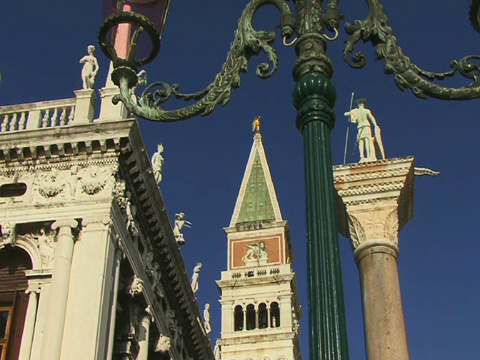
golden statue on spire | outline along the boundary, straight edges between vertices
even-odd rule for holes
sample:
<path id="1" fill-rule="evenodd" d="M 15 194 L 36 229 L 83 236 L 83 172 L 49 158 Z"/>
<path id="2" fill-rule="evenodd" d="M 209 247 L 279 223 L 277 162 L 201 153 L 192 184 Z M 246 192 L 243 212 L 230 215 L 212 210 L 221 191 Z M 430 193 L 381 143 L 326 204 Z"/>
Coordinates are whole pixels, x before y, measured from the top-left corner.
<path id="1" fill-rule="evenodd" d="M 260 131 L 260 124 L 261 116 L 257 116 L 254 120 L 252 124 L 252 131 L 256 132 L 254 133 L 259 133 Z"/>

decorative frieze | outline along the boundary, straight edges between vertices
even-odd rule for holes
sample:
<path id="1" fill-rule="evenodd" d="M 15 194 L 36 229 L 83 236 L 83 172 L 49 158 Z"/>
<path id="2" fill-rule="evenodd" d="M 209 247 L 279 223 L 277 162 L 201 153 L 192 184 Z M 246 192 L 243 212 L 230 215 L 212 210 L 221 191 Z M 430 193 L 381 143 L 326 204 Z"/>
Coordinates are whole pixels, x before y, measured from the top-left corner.
<path id="1" fill-rule="evenodd" d="M 34 191 L 38 194 L 35 201 L 40 202 L 44 199 L 81 199 L 90 198 L 102 192 L 109 197 L 113 189 L 115 181 L 114 176 L 117 170 L 117 165 L 102 166 L 92 165 L 80 167 L 79 165 L 73 165 L 68 169 L 52 168 L 48 170 L 39 169 L 35 172 Z"/>

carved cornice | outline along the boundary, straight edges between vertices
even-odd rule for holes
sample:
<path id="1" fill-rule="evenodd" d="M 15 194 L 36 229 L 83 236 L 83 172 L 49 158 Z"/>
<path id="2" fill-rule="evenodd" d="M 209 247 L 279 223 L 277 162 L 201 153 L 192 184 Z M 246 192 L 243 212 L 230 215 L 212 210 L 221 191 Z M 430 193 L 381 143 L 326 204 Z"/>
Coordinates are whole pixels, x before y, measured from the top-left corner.
<path id="1" fill-rule="evenodd" d="M 131 127 L 128 141 L 120 148 L 121 155 L 119 159 L 119 173 L 115 189 L 116 208 L 122 215 L 116 217 L 125 219 L 123 234 L 127 229 L 129 221 L 142 231 L 142 239 L 154 257 L 141 259 L 138 254 L 132 255 L 127 246 L 127 257 L 131 258 L 131 264 L 135 272 L 141 275 L 142 281 L 151 283 L 152 287 L 145 287 L 144 293 L 150 300 L 154 317 L 159 317 L 161 313 L 157 302 L 158 296 L 153 290 L 153 280 L 161 284 L 161 290 L 175 314 L 176 327 L 183 330 L 182 338 L 190 355 L 199 360 L 213 359 L 213 354 L 208 338 L 204 335 L 202 324 L 198 324 L 196 319 L 201 318 L 199 309 L 192 290 L 183 258 L 174 237 L 170 220 L 162 197 L 151 170 L 151 164 L 137 125 Z M 158 267 L 160 278 L 154 277 L 151 273 L 153 266 Z M 130 214 L 132 219 L 128 220 L 127 211 L 128 206 L 136 210 Z M 162 334 L 171 333 L 171 329 L 158 328 Z M 131 233 L 127 237 L 131 240 Z"/>
<path id="2" fill-rule="evenodd" d="M 105 153 L 118 151 L 122 145 L 126 140 L 125 136 L 131 126 L 133 121 L 124 121 L 105 124 L 99 123 L 92 123 L 79 126 L 60 127 L 39 129 L 29 131 L 0 133 L 0 163 L 6 162 L 10 165 L 22 165 L 30 166 L 32 160 L 36 160 L 37 164 L 47 160 L 50 162 L 55 160 L 60 161 L 64 158 L 84 154 L 93 156 Z"/>
<path id="3" fill-rule="evenodd" d="M 385 193 L 391 191 L 399 191 L 404 188 L 404 184 L 396 182 L 388 182 L 390 183 L 373 184 L 363 185 L 355 187 L 351 187 L 347 189 L 338 189 L 337 191 L 340 196 L 345 199 L 346 197 L 358 195 L 367 195 L 379 193 Z M 348 199 L 346 203 L 349 203 Z M 376 200 L 375 198 L 371 200 Z"/>

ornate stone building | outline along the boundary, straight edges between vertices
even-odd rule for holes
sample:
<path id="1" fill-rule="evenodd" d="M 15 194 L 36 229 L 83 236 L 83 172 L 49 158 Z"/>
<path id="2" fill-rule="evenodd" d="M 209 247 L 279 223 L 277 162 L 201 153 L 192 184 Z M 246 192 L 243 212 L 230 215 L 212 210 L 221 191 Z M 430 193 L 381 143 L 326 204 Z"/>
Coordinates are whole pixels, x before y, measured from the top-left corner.
<path id="1" fill-rule="evenodd" d="M 76 360 L 109 359 L 149 359 L 210 360 L 214 358 L 189 281 L 182 256 L 175 239 L 162 195 L 152 172 L 152 168 L 136 120 L 128 117 L 124 107 L 111 104 L 115 88 L 105 88 L 100 91 L 102 102 L 99 118 L 94 119 L 95 91 L 90 89 L 75 91 L 76 98 L 0 107 L 0 285 L 0 359 Z"/>
<path id="2" fill-rule="evenodd" d="M 302 360 L 299 345 L 299 323 L 302 313 L 298 297 L 296 278 L 292 268 L 293 250 L 287 221 L 283 220 L 280 210 L 258 126 L 256 130 L 252 147 L 230 225 L 225 229 L 228 243 L 228 269 L 221 274 L 221 279 L 217 283 L 221 291 L 222 326 L 220 343 L 222 360 Z"/>

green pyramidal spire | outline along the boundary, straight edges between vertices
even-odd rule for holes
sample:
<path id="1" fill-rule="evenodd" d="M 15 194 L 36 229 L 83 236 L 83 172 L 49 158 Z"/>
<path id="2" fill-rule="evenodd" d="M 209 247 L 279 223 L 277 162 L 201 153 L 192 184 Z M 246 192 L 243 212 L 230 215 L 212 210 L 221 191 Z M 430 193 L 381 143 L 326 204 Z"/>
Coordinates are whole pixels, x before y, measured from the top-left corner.
<path id="1" fill-rule="evenodd" d="M 231 221 L 230 227 L 240 223 L 264 221 L 282 221 L 282 218 L 265 152 L 262 137 L 259 131 L 256 131 L 253 143 L 248 161 Z"/>

